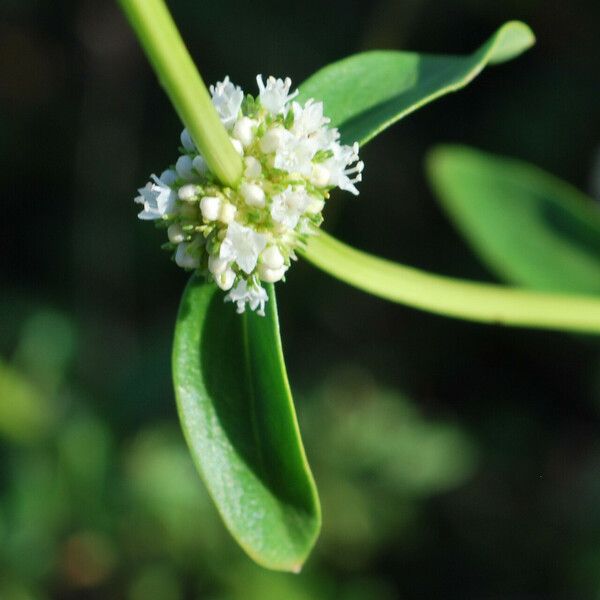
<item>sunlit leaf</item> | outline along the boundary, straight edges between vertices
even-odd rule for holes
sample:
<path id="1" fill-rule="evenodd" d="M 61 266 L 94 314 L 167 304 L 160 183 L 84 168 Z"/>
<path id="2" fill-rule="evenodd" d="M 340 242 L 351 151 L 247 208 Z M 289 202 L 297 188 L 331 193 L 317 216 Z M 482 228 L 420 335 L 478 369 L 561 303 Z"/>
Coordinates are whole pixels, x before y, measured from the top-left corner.
<path id="1" fill-rule="evenodd" d="M 541 292 L 498 285 L 468 281 L 430 273 L 363 252 L 340 241 L 320 230 L 317 235 L 311 236 L 301 254 L 317 267 L 346 283 L 382 298 L 438 314 L 492 324 L 595 333 L 600 333 L 600 299 L 593 296 Z"/>
<path id="2" fill-rule="evenodd" d="M 570 185 L 528 164 L 487 154 L 473 149 L 457 146 L 443 146 L 431 153 L 428 163 L 430 179 L 444 208 L 477 254 L 500 277 L 524 286 L 546 290 L 600 294 L 600 210 L 592 201 Z"/>
<path id="3" fill-rule="evenodd" d="M 231 304 L 226 304 L 214 285 L 192 277 L 182 299 L 175 332 L 173 359 L 174 381 L 181 423 L 197 467 L 226 525 L 236 540 L 257 563 L 270 568 L 298 572 L 313 545 L 320 527 L 320 510 L 315 487 L 302 446 L 284 364 L 279 333 L 275 295 L 272 286 L 268 286 L 269 299 L 265 318 L 250 312 L 239 316 Z"/>
<path id="4" fill-rule="evenodd" d="M 299 102 L 312 98 L 324 101 L 325 113 L 340 130 L 344 141 L 350 143 L 355 141 L 364 144 L 395 122 L 417 109 L 441 96 L 466 86 L 487 65 L 507 61 L 519 55 L 534 43 L 535 38 L 528 26 L 520 22 L 509 22 L 500 28 L 487 42 L 471 55 L 461 56 L 443 56 L 394 51 L 372 51 L 354 55 L 324 67 L 313 75 L 300 86 Z"/>

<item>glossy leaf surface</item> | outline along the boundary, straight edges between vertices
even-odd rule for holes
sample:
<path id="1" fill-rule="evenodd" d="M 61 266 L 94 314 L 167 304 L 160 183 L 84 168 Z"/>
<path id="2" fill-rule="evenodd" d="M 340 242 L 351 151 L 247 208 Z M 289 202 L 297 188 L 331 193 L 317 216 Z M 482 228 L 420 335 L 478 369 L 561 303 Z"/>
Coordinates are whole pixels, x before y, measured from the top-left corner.
<path id="1" fill-rule="evenodd" d="M 269 568 L 298 572 L 312 547 L 320 529 L 320 510 L 315 486 L 302 445 L 287 378 L 280 341 L 276 302 L 273 286 L 267 286 L 269 297 L 264 318 L 250 312 L 238 316 L 233 305 L 224 303 L 222 293 L 214 286 L 193 276 L 182 298 L 175 333 L 173 359 L 173 373 L 180 420 L 196 465 L 226 525 L 236 540 L 256 562 Z"/>
<path id="2" fill-rule="evenodd" d="M 500 28 L 490 39 L 471 55 L 461 56 L 443 56 L 394 51 L 371 51 L 354 55 L 331 64 L 319 70 L 300 86 L 300 103 L 312 98 L 324 101 L 324 111 L 333 125 L 339 128 L 345 143 L 359 142 L 363 144 L 394 123 L 408 114 L 439 97 L 464 87 L 487 65 L 500 63 L 516 57 L 532 45 L 535 39 L 528 26 L 520 22 L 509 22 Z"/>

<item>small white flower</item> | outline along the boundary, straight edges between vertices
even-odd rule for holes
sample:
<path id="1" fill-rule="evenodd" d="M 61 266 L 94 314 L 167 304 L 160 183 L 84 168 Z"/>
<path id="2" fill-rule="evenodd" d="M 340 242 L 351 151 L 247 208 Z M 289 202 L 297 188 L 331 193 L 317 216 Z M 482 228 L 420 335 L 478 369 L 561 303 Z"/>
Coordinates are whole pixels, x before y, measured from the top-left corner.
<path id="1" fill-rule="evenodd" d="M 274 221 L 291 229 L 295 228 L 298 223 L 299 218 L 306 209 L 310 202 L 310 198 L 303 187 L 295 189 L 289 186 L 281 193 L 276 195 L 272 198 L 271 211 L 271 215 Z"/>
<path id="2" fill-rule="evenodd" d="M 318 148 L 315 141 L 307 137 L 299 139 L 293 136 L 276 151 L 274 163 L 274 167 L 290 173 L 295 173 L 307 176 L 311 175 L 313 168 L 312 160 Z"/>
<path id="3" fill-rule="evenodd" d="M 177 196 L 176 192 L 155 175 L 150 176 L 154 182 L 147 183 L 145 187 L 138 189 L 140 195 L 133 200 L 139 204 L 143 204 L 143 210 L 138 214 L 138 218 L 142 220 L 152 220 L 166 218 L 175 211 Z"/>
<path id="4" fill-rule="evenodd" d="M 233 288 L 225 298 L 225 302 L 234 302 L 237 306 L 237 312 L 241 313 L 245 312 L 247 303 L 251 310 L 256 311 L 259 315 L 264 316 L 264 308 L 268 298 L 266 291 L 260 285 L 254 284 L 248 285 L 247 280 L 240 280 L 235 288 Z"/>
<path id="5" fill-rule="evenodd" d="M 285 112 L 286 106 L 290 101 L 298 95 L 298 89 L 289 95 L 290 88 L 292 83 L 290 78 L 283 79 L 276 79 L 272 76 L 268 77 L 266 85 L 263 82 L 262 75 L 258 75 L 256 79 L 259 89 L 259 98 L 261 105 L 271 113 L 275 115 Z"/>
<path id="6" fill-rule="evenodd" d="M 212 97 L 212 101 L 223 124 L 227 129 L 231 129 L 234 125 L 239 113 L 244 96 L 243 92 L 240 87 L 236 86 L 230 82 L 228 75 L 222 82 L 218 82 L 215 86 L 210 86 L 210 90 Z"/>
<path id="7" fill-rule="evenodd" d="M 234 221 L 228 226 L 226 236 L 221 245 L 220 250 L 219 257 L 228 261 L 235 261 L 242 271 L 249 274 L 253 271 L 256 266 L 259 255 L 265 247 L 267 242 L 267 236 L 257 232 Z"/>
<path id="8" fill-rule="evenodd" d="M 358 160 L 358 145 L 356 142 L 353 146 L 342 145 L 336 144 L 332 145 L 331 149 L 333 156 L 325 161 L 324 165 L 330 172 L 329 185 L 333 186 L 337 186 L 344 190 L 348 191 L 355 195 L 359 194 L 358 189 L 353 184 L 362 180 L 362 171 L 364 166 L 363 162 Z M 349 166 L 356 162 L 354 167 Z M 353 174 L 355 177 L 348 177 Z"/>
<path id="9" fill-rule="evenodd" d="M 317 132 L 330 122 L 330 119 L 323 116 L 323 102 L 315 102 L 312 98 L 303 106 L 296 102 L 291 103 L 294 116 L 294 120 L 291 129 L 292 133 L 297 136 L 307 136 Z"/>

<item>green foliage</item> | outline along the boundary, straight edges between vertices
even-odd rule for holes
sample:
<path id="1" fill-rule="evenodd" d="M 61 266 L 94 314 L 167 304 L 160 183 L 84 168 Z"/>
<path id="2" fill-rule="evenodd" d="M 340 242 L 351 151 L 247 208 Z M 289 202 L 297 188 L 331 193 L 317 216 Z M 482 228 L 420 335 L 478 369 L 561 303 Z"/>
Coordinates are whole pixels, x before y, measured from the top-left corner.
<path id="1" fill-rule="evenodd" d="M 363 368 L 335 369 L 323 384 L 316 383 L 303 397 L 306 436 L 315 451 L 315 467 L 323 480 L 328 519 L 320 552 L 300 579 L 266 572 L 249 563 L 219 524 L 209 497 L 196 475 L 194 465 L 180 433 L 168 422 L 151 423 L 135 431 L 118 432 L 120 425 L 94 414 L 90 409 L 90 393 L 71 377 L 67 385 L 80 393 L 62 387 L 50 402 L 53 408 L 75 393 L 71 404 L 57 414 L 49 436 L 34 439 L 26 446 L 4 455 L 4 474 L 0 500 L 0 597 L 32 599 L 94 595 L 181 600 L 194 590 L 194 596 L 250 600 L 277 598 L 331 600 L 339 596 L 367 600 L 390 600 L 396 596 L 385 584 L 354 573 L 368 566 L 397 532 L 409 530 L 423 500 L 451 490 L 471 477 L 477 464 L 478 448 L 456 424 L 423 416 L 408 398 L 381 388 Z M 60 351 L 61 338 L 48 339 L 46 348 L 50 356 Z M 329 563 L 346 574 L 339 583 L 325 568 Z M 21 376 L 26 385 L 33 385 L 34 373 Z M 36 420 L 46 416 L 46 408 L 40 407 Z M 26 325 L 19 347 L 30 333 Z M 53 331 L 50 320 L 45 320 L 48 334 Z M 7 450 L 17 448 L 11 439 Z M 35 316 L 29 322 L 42 322 Z"/>
<path id="2" fill-rule="evenodd" d="M 600 294 L 600 212 L 590 199 L 568 184 L 528 164 L 515 160 L 499 157 L 462 146 L 444 146 L 436 149 L 429 155 L 428 168 L 430 180 L 443 207 L 474 250 L 489 267 L 502 278 L 520 285 L 543 290 Z"/>
<path id="3" fill-rule="evenodd" d="M 486 65 L 500 63 L 516 57 L 532 45 L 535 39 L 529 27 L 519 22 L 509 22 L 500 28 L 486 43 L 470 56 L 435 56 L 410 52 L 384 51 L 373 51 L 354 55 L 320 69 L 300 86 L 299 102 L 304 101 L 311 97 L 324 102 L 325 114 L 330 118 L 333 125 L 339 128 L 345 143 L 357 142 L 364 144 L 403 117 L 439 97 L 462 88 L 472 81 Z"/>
<path id="4" fill-rule="evenodd" d="M 320 526 L 320 513 L 316 491 L 301 442 L 286 374 L 279 335 L 276 302 L 273 289 L 270 285 L 266 317 L 251 314 L 237 315 L 231 305 L 225 305 L 214 284 L 203 283 L 197 278 L 192 278 L 183 296 L 176 326 L 173 355 L 173 374 L 181 422 L 196 464 L 228 528 L 243 548 L 259 563 L 274 569 L 298 571 L 314 543 Z"/>

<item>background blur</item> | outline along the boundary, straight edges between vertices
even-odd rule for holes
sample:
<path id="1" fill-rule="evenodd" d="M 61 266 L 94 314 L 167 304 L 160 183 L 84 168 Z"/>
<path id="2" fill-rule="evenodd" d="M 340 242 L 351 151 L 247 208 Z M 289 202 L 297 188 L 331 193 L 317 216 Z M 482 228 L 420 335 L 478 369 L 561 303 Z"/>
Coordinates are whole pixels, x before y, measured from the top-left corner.
<path id="1" fill-rule="evenodd" d="M 278 291 L 286 359 L 305 440 L 323 500 L 324 530 L 313 556 L 301 576 L 274 574 L 254 566 L 227 536 L 193 468 L 178 427 L 170 378 L 170 344 L 177 303 L 187 277 L 160 249 L 163 233 L 136 220 L 135 190 L 174 159 L 181 127 L 113 1 L 1 0 L 0 11 L 0 596 L 1 600 L 72 599 L 182 600 L 187 599 L 379 600 L 429 598 L 460 599 L 600 599 L 600 345 L 597 339 L 486 327 L 423 314 L 364 295 L 300 263 Z M 339 194 L 327 209 L 326 228 L 358 247 L 440 273 L 493 280 L 445 219 L 427 185 L 422 166 L 426 151 L 438 142 L 461 142 L 531 161 L 600 198 L 600 37 L 598 0 L 408 0 L 199 1 L 170 0 L 170 5 L 207 83 L 227 75 L 250 91 L 257 73 L 291 76 L 297 84 L 323 64 L 363 49 L 388 48 L 447 53 L 471 52 L 505 20 L 519 18 L 532 25 L 539 44 L 519 60 L 487 71 L 464 91 L 436 102 L 394 126 L 362 151 L 367 167 L 359 198 Z"/>

